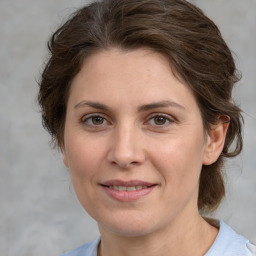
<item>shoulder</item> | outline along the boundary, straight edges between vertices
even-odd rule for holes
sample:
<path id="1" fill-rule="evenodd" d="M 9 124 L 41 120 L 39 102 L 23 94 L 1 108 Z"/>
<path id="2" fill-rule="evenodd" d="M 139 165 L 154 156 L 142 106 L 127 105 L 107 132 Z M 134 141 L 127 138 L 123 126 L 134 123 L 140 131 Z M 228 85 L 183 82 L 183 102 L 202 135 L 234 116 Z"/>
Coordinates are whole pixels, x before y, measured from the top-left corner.
<path id="1" fill-rule="evenodd" d="M 205 255 L 206 256 L 220 256 L 218 255 L 227 256 L 252 256 L 256 255 L 256 246 L 252 244 L 249 240 L 242 236 L 238 234 L 230 227 L 222 221 L 220 221 L 219 224 L 220 228 L 219 229 L 219 233 L 215 241 L 212 246 L 209 250 Z"/>
<path id="2" fill-rule="evenodd" d="M 90 256 L 97 256 L 97 251 L 98 245 L 100 241 L 100 238 L 97 238 L 97 239 L 89 243 L 87 243 L 79 247 L 72 251 L 63 254 L 60 256 L 85 256 L 83 255 Z"/>

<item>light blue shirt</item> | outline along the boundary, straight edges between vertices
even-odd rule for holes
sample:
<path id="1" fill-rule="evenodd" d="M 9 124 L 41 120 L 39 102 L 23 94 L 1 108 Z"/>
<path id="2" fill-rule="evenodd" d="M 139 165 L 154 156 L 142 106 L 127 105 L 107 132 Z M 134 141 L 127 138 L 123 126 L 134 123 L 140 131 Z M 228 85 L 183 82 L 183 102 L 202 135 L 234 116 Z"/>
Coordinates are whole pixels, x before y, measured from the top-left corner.
<path id="1" fill-rule="evenodd" d="M 256 256 L 256 246 L 252 244 L 249 240 L 242 236 L 238 234 L 222 221 L 219 221 L 220 225 L 219 232 L 215 241 L 211 247 L 205 255 L 206 256 Z M 98 245 L 100 241 L 100 237 L 92 242 L 84 245 L 70 252 L 64 254 L 61 256 L 97 256 L 97 251 Z"/>
<path id="2" fill-rule="evenodd" d="M 216 239 L 211 247 L 205 255 L 206 256 L 255 256 L 256 254 L 256 246 L 252 244 L 249 240 L 242 236 L 238 234 L 226 224 L 222 221 L 220 221 L 220 227 L 219 232 L 216 238 Z"/>

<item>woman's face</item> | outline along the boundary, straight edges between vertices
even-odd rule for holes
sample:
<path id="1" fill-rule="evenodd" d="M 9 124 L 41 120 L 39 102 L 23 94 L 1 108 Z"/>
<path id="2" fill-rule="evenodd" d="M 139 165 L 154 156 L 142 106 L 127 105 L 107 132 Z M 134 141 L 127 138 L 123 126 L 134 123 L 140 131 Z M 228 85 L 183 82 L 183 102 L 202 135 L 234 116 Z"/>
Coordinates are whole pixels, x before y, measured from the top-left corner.
<path id="1" fill-rule="evenodd" d="M 159 54 L 146 49 L 140 49 L 132 51 L 122 51 L 118 49 L 111 49 L 94 54 L 88 58 L 83 65 L 81 70 L 73 80 L 68 101 L 64 137 L 63 159 L 65 164 L 69 167 L 74 188 L 81 203 L 88 213 L 97 221 L 102 232 L 111 232 L 127 236 L 135 236 L 147 234 L 173 225 L 177 219 L 184 220 L 198 213 L 197 204 L 199 178 L 202 165 L 207 159 L 208 136 L 204 132 L 200 112 L 194 97 L 186 85 L 176 79 L 166 58 Z"/>

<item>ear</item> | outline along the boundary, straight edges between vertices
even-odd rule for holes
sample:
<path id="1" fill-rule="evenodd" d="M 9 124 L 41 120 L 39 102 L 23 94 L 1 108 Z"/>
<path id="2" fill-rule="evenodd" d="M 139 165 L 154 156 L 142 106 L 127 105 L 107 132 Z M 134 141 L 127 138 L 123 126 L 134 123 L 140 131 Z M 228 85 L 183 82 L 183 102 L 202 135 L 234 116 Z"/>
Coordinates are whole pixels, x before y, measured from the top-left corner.
<path id="1" fill-rule="evenodd" d="M 207 135 L 206 147 L 204 156 L 203 161 L 203 165 L 208 165 L 212 164 L 217 160 L 223 149 L 227 132 L 230 120 L 231 119 L 227 116 L 220 116 L 217 124 L 211 126 L 211 128 Z"/>
<path id="2" fill-rule="evenodd" d="M 69 167 L 69 166 L 68 162 L 67 157 L 64 146 L 61 146 L 60 150 L 61 149 L 62 156 L 62 160 L 64 164 L 68 169 Z"/>

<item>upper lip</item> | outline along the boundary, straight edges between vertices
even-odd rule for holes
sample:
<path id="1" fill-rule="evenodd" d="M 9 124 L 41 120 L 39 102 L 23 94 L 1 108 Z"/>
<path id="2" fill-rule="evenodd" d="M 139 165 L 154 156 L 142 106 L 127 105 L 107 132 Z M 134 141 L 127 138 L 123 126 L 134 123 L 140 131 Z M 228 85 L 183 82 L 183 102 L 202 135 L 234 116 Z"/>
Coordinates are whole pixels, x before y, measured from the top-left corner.
<path id="1" fill-rule="evenodd" d="M 101 184 L 101 185 L 106 186 L 122 186 L 127 187 L 140 186 L 144 186 L 149 187 L 157 184 L 153 183 L 147 182 L 146 181 L 136 180 L 122 181 L 124 180 L 109 180 L 107 181 L 106 181 L 102 183 Z"/>

